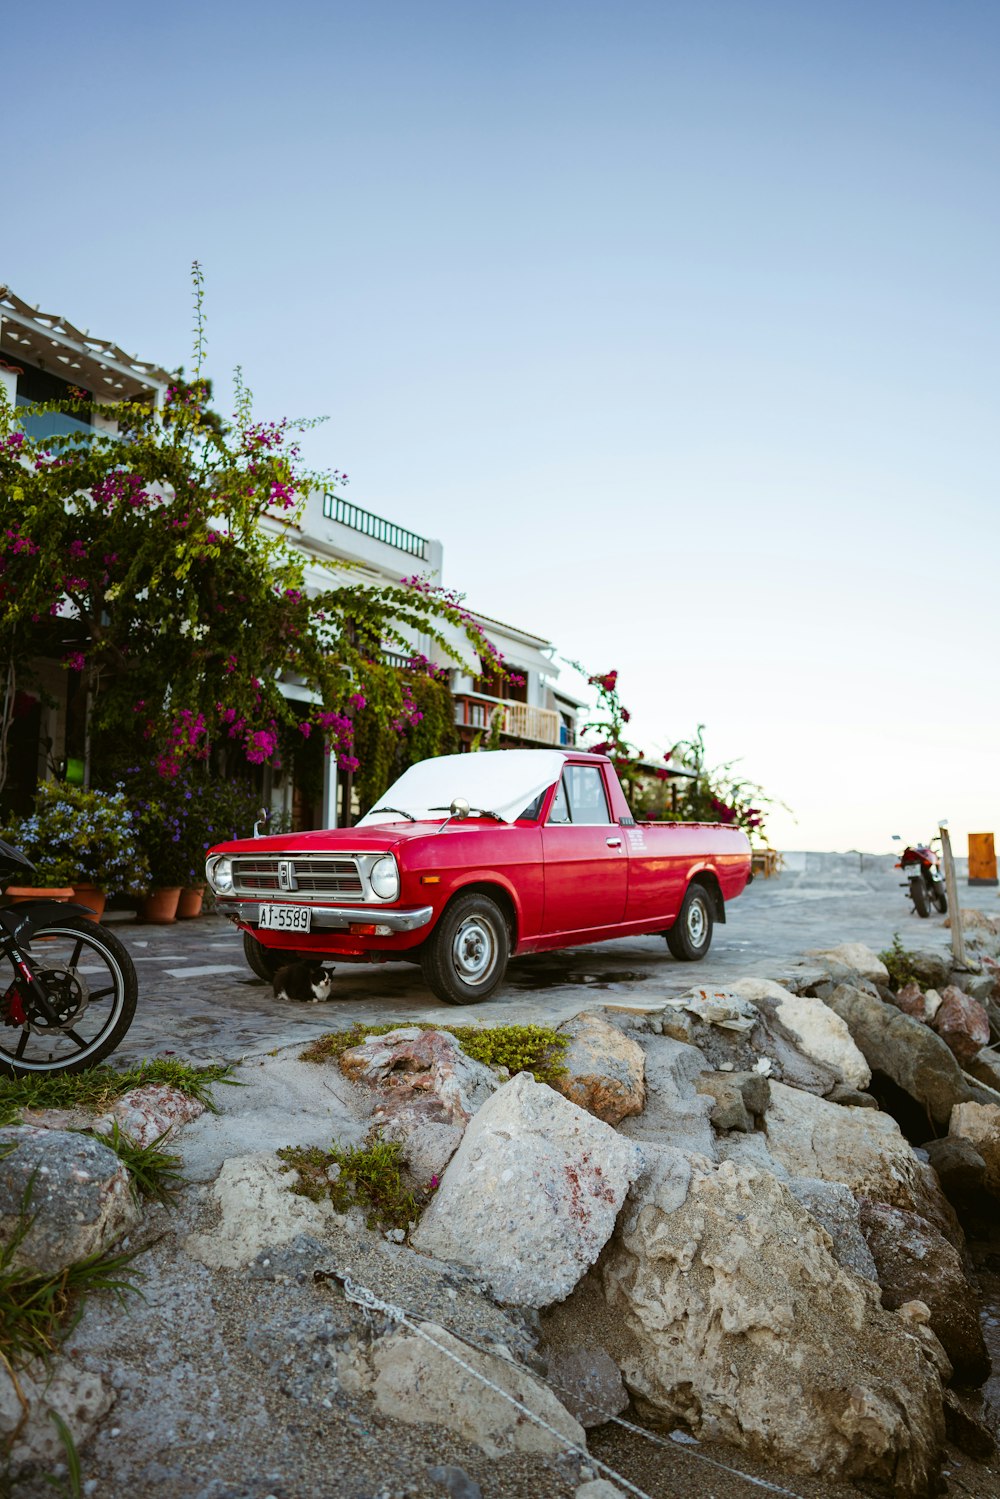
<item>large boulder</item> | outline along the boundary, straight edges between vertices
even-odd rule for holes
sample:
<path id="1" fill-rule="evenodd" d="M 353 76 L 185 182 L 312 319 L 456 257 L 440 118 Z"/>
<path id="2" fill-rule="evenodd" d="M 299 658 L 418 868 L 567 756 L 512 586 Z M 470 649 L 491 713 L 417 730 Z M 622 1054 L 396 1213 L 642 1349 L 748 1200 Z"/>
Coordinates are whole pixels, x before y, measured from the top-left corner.
<path id="1" fill-rule="evenodd" d="M 263 1250 L 291 1242 L 300 1234 L 310 1234 L 321 1240 L 327 1227 L 336 1216 L 330 1200 L 317 1202 L 289 1190 L 295 1178 L 272 1152 L 253 1152 L 225 1161 L 211 1194 L 220 1219 L 209 1232 L 188 1235 L 184 1247 L 189 1255 L 212 1269 L 233 1269 L 251 1264 Z"/>
<path id="2" fill-rule="evenodd" d="M 951 1116 L 949 1134 L 970 1142 L 985 1164 L 984 1186 L 994 1199 L 1000 1199 L 1000 1106 L 969 1101 L 956 1106 Z"/>
<path id="3" fill-rule="evenodd" d="M 554 1080 L 553 1086 L 571 1101 L 612 1125 L 617 1125 L 624 1117 L 641 1113 L 645 1103 L 644 1054 L 637 1042 L 600 1016 L 591 1012 L 582 1012 L 558 1026 L 558 1034 L 568 1037 L 569 1043 L 561 1059 L 565 1072 Z"/>
<path id="4" fill-rule="evenodd" d="M 502 1357 L 472 1349 L 432 1322 L 422 1324 L 423 1337 L 401 1331 L 376 1341 L 371 1357 L 373 1379 L 370 1386 L 377 1410 L 384 1416 L 411 1424 L 431 1424 L 443 1427 L 462 1440 L 478 1445 L 489 1457 L 498 1459 L 519 1453 L 557 1454 L 571 1444 L 585 1448 L 585 1431 L 543 1383 Z M 538 1416 L 545 1426 L 526 1418 L 507 1395 Z"/>
<path id="5" fill-rule="evenodd" d="M 602 1269 L 609 1306 L 629 1341 L 621 1355 L 623 1378 L 642 1410 L 658 1423 L 684 1422 L 698 1435 L 728 1440 L 788 1469 L 889 1484 L 896 1495 L 924 1495 L 931 1490 L 944 1428 L 940 1380 L 917 1338 L 879 1304 L 877 1289 L 836 1264 L 827 1234 L 773 1174 L 746 1166 L 689 1159 L 677 1150 L 651 1150 L 650 1171 L 633 1193 Z"/>
<path id="6" fill-rule="evenodd" d="M 14 1263 L 46 1275 L 57 1273 L 73 1262 L 107 1250 L 139 1220 L 140 1214 L 131 1190 L 129 1174 L 116 1153 L 100 1141 L 86 1134 L 27 1126 L 11 1126 L 0 1130 L 0 1240 L 7 1243 L 24 1226 L 25 1218 L 32 1220 L 14 1254 Z"/>
<path id="7" fill-rule="evenodd" d="M 859 978 L 886 984 L 890 981 L 886 966 L 875 952 L 862 943 L 848 942 L 829 949 L 808 950 L 807 955 L 815 959 L 835 981 L 853 983 Z"/>
<path id="8" fill-rule="evenodd" d="M 916 1212 L 935 1224 L 951 1242 L 962 1244 L 962 1236 L 932 1170 L 919 1161 L 894 1120 L 882 1111 L 846 1108 L 780 1084 L 771 1083 L 771 1102 L 766 1118 L 768 1151 L 792 1177 L 816 1178 L 845 1185 L 852 1193 Z"/>
<path id="9" fill-rule="evenodd" d="M 944 1193 L 961 1220 L 981 1215 L 987 1192 L 987 1169 L 983 1157 L 970 1140 L 958 1135 L 950 1135 L 927 1142 L 924 1147 Z"/>
<path id="10" fill-rule="evenodd" d="M 941 1002 L 931 1022 L 935 1031 L 945 1042 L 963 1068 L 974 1058 L 981 1048 L 989 1044 L 990 1026 L 986 1011 L 979 1002 L 952 984 L 941 990 Z"/>
<path id="11" fill-rule="evenodd" d="M 643 1153 L 609 1126 L 523 1072 L 493 1095 L 475 1115 L 411 1241 L 416 1250 L 468 1266 L 488 1284 L 499 1300 L 539 1308 L 563 1299 L 598 1256 L 610 1236 L 627 1190 L 643 1169 Z"/>
<path id="12" fill-rule="evenodd" d="M 671 1038 L 654 1036 L 644 1039 L 646 1096 L 646 1106 L 641 1115 L 625 1118 L 620 1125 L 621 1133 L 641 1142 L 669 1144 L 714 1158 L 715 1146 L 710 1118 L 715 1101 L 697 1091 L 699 1079 L 706 1069 L 706 1056 L 699 1048 Z"/>
<path id="13" fill-rule="evenodd" d="M 881 1072 L 919 1104 L 939 1128 L 946 1127 L 954 1106 L 973 1096 L 956 1059 L 945 1043 L 924 1024 L 868 992 L 850 985 L 840 984 L 832 992 L 825 1001 L 846 1023 L 853 1038 L 873 1072 Z"/>
<path id="14" fill-rule="evenodd" d="M 965 1275 L 960 1255 L 938 1230 L 919 1215 L 863 1198 L 860 1203 L 860 1224 L 877 1269 L 883 1307 L 893 1310 L 914 1299 L 926 1303 L 930 1313 L 930 1327 L 945 1349 L 959 1383 L 978 1385 L 990 1376 L 991 1365 L 980 1325 L 978 1296 Z"/>
<path id="15" fill-rule="evenodd" d="M 205 1111 L 205 1104 L 178 1089 L 168 1085 L 153 1083 L 135 1088 L 120 1096 L 106 1113 L 98 1117 L 91 1126 L 96 1134 L 111 1134 L 114 1124 L 133 1141 L 144 1148 L 169 1132 L 200 1117 Z"/>
<path id="16" fill-rule="evenodd" d="M 464 1125 L 499 1085 L 496 1076 L 486 1067 L 468 1056 L 451 1032 L 413 1027 L 400 1027 L 385 1034 L 368 1037 L 365 1042 L 340 1054 L 340 1068 L 349 1079 L 378 1089 L 374 1112 L 377 1122 L 408 1111 L 424 1121 Z"/>
<path id="17" fill-rule="evenodd" d="M 847 1024 L 820 999 L 807 995 L 794 993 L 767 979 L 742 979 L 731 985 L 734 991 L 774 1016 L 794 1038 L 797 1046 L 805 1055 L 831 1069 L 840 1081 L 859 1089 L 867 1088 L 871 1077 L 870 1068 L 852 1038 Z"/>

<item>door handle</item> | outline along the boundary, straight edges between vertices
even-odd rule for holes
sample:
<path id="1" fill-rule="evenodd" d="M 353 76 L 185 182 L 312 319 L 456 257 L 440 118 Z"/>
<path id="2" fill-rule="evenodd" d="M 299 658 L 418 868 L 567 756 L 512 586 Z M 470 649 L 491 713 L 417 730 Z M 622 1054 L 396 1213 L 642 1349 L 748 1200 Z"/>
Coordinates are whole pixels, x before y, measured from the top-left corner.
<path id="1" fill-rule="evenodd" d="M 608 847 L 615 848 L 621 847 L 622 842 L 621 838 L 607 838 L 606 841 Z"/>

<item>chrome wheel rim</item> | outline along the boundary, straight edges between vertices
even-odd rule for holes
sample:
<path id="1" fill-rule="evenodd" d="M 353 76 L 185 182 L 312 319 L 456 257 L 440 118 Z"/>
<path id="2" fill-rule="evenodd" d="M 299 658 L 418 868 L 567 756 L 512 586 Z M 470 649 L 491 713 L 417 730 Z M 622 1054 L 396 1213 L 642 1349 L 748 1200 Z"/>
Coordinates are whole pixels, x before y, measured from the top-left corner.
<path id="1" fill-rule="evenodd" d="M 478 986 L 487 981 L 495 968 L 497 959 L 497 943 L 495 934 L 490 923 L 481 916 L 473 915 L 461 923 L 453 939 L 452 954 L 455 973 L 468 986 Z"/>
<path id="2" fill-rule="evenodd" d="M 687 929 L 689 938 L 695 947 L 701 946 L 705 938 L 707 923 L 707 916 L 703 902 L 700 898 L 695 898 L 689 908 L 687 919 Z"/>

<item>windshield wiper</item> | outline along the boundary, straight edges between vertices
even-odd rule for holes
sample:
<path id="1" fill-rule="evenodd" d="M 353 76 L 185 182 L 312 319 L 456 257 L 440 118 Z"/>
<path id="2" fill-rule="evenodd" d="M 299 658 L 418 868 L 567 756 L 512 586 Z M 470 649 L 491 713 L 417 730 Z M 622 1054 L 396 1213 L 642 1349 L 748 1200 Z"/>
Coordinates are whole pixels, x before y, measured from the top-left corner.
<path id="1" fill-rule="evenodd" d="M 402 816 L 411 822 L 415 822 L 416 818 L 408 812 L 402 809 L 386 806 L 371 809 L 370 815 L 377 813 L 395 813 Z"/>
<path id="2" fill-rule="evenodd" d="M 503 824 L 504 818 L 496 812 L 488 809 L 482 809 L 470 807 L 464 816 L 483 816 L 492 818 Z M 430 811 L 447 811 L 452 817 L 456 816 L 451 807 L 440 806 L 427 808 Z"/>

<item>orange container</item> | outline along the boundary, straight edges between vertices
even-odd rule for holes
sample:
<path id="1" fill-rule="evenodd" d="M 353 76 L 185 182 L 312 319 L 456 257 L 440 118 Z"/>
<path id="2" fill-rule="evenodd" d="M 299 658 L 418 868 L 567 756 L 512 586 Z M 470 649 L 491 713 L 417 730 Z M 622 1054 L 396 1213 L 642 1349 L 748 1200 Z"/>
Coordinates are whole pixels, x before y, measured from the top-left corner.
<path id="1" fill-rule="evenodd" d="M 997 862 L 994 841 L 994 833 L 972 833 L 968 835 L 969 862 L 968 885 L 990 885 L 994 886 L 998 885 Z"/>

